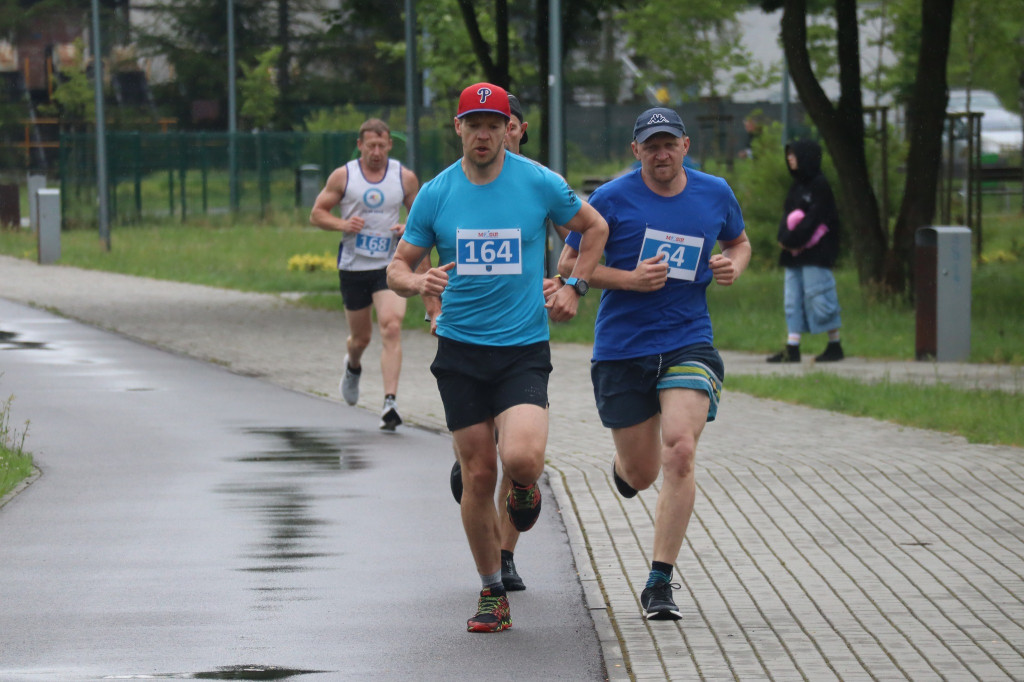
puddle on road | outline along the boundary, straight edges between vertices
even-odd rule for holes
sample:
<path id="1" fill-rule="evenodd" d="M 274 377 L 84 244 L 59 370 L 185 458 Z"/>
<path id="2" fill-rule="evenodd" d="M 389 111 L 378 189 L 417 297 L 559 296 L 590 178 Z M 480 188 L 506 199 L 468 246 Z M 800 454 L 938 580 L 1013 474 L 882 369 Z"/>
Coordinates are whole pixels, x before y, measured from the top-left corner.
<path id="1" fill-rule="evenodd" d="M 0 330 L 0 350 L 51 350 L 44 342 L 35 342 L 19 340 L 20 334 L 13 332 Z"/>
<path id="2" fill-rule="evenodd" d="M 277 447 L 241 457 L 236 461 L 247 462 L 278 462 L 314 465 L 315 468 L 331 471 L 363 469 L 367 463 L 358 453 L 366 434 L 355 432 L 332 433 L 323 431 L 294 428 L 250 428 L 245 433 L 260 436 L 266 436 L 278 443 Z"/>
<path id="3" fill-rule="evenodd" d="M 229 497 L 229 504 L 254 521 L 260 537 L 239 556 L 245 563 L 236 570 L 253 575 L 256 582 L 248 587 L 259 599 L 254 609 L 261 611 L 283 608 L 287 603 L 310 599 L 289 575 L 323 568 L 326 560 L 338 554 L 324 549 L 325 527 L 338 521 L 317 516 L 318 496 L 314 491 L 314 483 L 345 472 L 359 470 L 369 465 L 361 453 L 367 435 L 361 431 L 293 428 L 289 427 L 253 427 L 243 429 L 244 433 L 255 438 L 258 444 L 248 452 L 231 459 L 244 465 L 245 482 L 229 483 L 218 490 Z"/>
<path id="4" fill-rule="evenodd" d="M 105 676 L 103 680 L 197 679 L 202 680 L 242 680 L 256 682 L 260 681 L 283 680 L 300 675 L 329 673 L 334 671 L 291 669 L 275 666 L 237 665 L 221 667 L 213 671 L 185 673 L 187 672 Z"/>

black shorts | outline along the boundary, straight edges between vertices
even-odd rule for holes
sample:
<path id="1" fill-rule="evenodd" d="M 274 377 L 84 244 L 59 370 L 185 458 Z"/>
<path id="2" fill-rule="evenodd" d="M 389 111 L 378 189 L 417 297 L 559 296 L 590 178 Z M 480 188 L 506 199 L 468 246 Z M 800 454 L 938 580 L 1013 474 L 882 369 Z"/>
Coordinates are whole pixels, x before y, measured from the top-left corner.
<path id="1" fill-rule="evenodd" d="M 378 291 L 388 289 L 386 268 L 377 270 L 353 271 L 339 270 L 339 283 L 344 305 L 347 310 L 361 310 L 371 305 L 373 294 Z"/>
<path id="2" fill-rule="evenodd" d="M 549 375 L 552 369 L 549 344 L 545 341 L 527 345 L 506 347 L 474 345 L 439 337 L 437 352 L 430 371 L 435 376 L 445 411 L 447 426 L 451 432 L 485 422 L 509 408 L 521 404 L 531 404 L 546 408 L 548 404 L 547 388 Z"/>

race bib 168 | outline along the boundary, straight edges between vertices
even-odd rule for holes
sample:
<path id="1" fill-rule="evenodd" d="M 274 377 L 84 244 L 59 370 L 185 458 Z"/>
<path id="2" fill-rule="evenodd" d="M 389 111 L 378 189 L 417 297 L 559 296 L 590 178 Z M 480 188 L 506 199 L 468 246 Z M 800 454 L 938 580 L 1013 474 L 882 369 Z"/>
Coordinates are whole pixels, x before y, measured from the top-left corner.
<path id="1" fill-rule="evenodd" d="M 383 236 L 360 233 L 356 235 L 355 246 L 356 253 L 365 257 L 376 258 L 384 258 L 389 256 L 392 241 L 389 236 Z"/>

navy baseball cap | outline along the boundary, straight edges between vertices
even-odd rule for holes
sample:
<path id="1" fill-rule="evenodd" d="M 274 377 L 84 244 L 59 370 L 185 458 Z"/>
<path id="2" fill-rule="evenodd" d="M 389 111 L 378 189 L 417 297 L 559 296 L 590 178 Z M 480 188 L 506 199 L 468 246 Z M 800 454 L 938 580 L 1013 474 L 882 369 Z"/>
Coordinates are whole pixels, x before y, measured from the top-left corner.
<path id="1" fill-rule="evenodd" d="M 457 119 L 472 113 L 492 113 L 502 115 L 507 119 L 511 116 L 508 93 L 502 88 L 489 83 L 481 82 L 467 87 L 462 91 L 457 112 Z"/>
<path id="2" fill-rule="evenodd" d="M 524 123 L 524 118 L 521 105 L 518 99 L 515 95 L 508 93 L 509 106 L 511 114 L 517 118 L 520 124 Z M 524 131 L 522 137 L 520 140 L 520 145 L 525 144 L 528 139 L 528 133 Z"/>
<path id="3" fill-rule="evenodd" d="M 634 126 L 633 139 L 640 144 L 656 133 L 668 133 L 680 138 L 686 135 L 685 127 L 681 118 L 677 112 L 669 108 L 658 107 L 647 110 L 638 117 Z"/>

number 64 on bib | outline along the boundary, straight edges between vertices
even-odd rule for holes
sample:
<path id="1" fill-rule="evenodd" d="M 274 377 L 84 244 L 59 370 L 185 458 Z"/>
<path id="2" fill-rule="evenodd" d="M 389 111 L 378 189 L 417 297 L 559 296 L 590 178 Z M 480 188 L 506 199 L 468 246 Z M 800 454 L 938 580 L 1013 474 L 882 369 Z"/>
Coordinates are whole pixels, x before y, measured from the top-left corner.
<path id="1" fill-rule="evenodd" d="M 668 277 L 688 281 L 695 281 L 705 238 L 689 235 L 683 235 L 647 227 L 638 263 L 660 254 L 666 254 L 662 261 L 668 264 L 669 268 Z"/>

